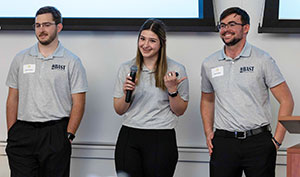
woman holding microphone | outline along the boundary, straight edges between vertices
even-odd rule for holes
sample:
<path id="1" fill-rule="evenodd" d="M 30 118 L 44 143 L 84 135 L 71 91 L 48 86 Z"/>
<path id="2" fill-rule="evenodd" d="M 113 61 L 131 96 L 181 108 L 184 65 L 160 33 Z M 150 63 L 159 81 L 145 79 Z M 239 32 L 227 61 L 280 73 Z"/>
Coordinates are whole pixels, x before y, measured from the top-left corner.
<path id="1" fill-rule="evenodd" d="M 117 114 L 123 115 L 124 119 L 118 138 L 115 153 L 115 163 L 117 172 L 125 172 L 131 177 L 172 177 L 175 170 L 178 158 L 178 154 L 175 131 L 174 129 L 178 120 L 178 116 L 183 115 L 188 105 L 189 93 L 189 89 L 187 75 L 184 66 L 167 57 L 166 54 L 166 35 L 165 26 L 162 21 L 155 19 L 149 19 L 141 26 L 138 37 L 138 46 L 136 58 L 122 64 L 119 69 L 114 92 L 114 108 Z"/>

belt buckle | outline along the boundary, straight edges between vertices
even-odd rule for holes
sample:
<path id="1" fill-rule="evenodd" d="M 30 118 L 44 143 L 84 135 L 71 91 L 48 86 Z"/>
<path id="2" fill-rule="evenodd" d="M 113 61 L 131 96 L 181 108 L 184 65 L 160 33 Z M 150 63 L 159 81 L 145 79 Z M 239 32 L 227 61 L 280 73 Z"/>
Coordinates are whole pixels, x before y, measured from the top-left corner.
<path id="1" fill-rule="evenodd" d="M 247 135 L 245 130 L 244 132 L 240 132 L 243 133 L 243 136 L 239 137 L 241 136 L 238 136 L 238 132 L 234 132 L 235 134 L 235 138 L 240 139 L 246 139 Z"/>

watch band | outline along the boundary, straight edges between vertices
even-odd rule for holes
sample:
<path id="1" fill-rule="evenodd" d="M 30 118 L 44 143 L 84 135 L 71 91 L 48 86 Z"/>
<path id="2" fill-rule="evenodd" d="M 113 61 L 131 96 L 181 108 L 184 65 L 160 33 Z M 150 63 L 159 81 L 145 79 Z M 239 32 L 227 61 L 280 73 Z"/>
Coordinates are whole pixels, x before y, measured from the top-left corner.
<path id="1" fill-rule="evenodd" d="M 67 136 L 69 140 L 74 141 L 72 140 L 76 137 L 75 136 L 73 133 L 67 132 Z"/>
<path id="2" fill-rule="evenodd" d="M 175 92 L 169 93 L 168 91 L 168 95 L 171 97 L 176 97 L 178 94 L 178 90 Z"/>
<path id="3" fill-rule="evenodd" d="M 273 136 L 272 138 L 278 147 L 280 147 L 282 144 L 277 141 Z"/>

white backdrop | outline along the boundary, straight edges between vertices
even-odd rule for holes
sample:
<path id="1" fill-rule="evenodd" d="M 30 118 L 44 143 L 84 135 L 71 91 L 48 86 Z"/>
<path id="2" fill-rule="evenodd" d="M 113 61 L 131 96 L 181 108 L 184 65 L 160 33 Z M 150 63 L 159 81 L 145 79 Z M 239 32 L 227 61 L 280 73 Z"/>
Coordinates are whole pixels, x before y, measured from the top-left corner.
<path id="1" fill-rule="evenodd" d="M 118 68 L 121 63 L 134 57 L 136 50 L 137 32 L 77 32 L 63 31 L 60 35 L 60 39 L 64 46 L 72 51 L 80 57 L 87 71 L 89 86 L 89 91 L 87 94 L 87 102 L 85 115 L 77 135 L 76 141 L 97 142 L 101 142 L 114 143 L 120 126 L 122 121 L 120 117 L 114 112 L 112 104 L 112 95 L 115 77 Z M 190 84 L 190 100 L 188 108 L 185 114 L 181 118 L 177 130 L 178 142 L 180 146 L 205 146 L 201 120 L 199 111 L 200 95 L 200 68 L 202 60 L 215 51 L 220 49 L 223 44 L 219 38 L 218 33 L 177 32 L 167 33 L 167 52 L 168 56 L 178 61 L 186 66 Z M 224 3 L 216 4 L 216 11 L 218 15 L 223 9 L 232 4 L 240 6 L 247 10 L 251 17 L 251 28 L 248 38 L 249 42 L 269 52 L 274 58 L 279 66 L 289 85 L 293 94 L 295 101 L 295 115 L 300 115 L 299 103 L 300 96 L 298 92 L 300 85 L 297 78 L 300 72 L 298 68 L 300 64 L 299 58 L 300 44 L 300 34 L 257 34 L 257 27 L 261 12 L 262 4 L 261 0 L 242 1 L 234 0 L 227 0 L 226 7 Z M 0 86 L 0 113 L 1 117 L 0 140 L 2 141 L 6 140 L 5 105 L 7 93 L 7 88 L 5 82 L 10 63 L 15 54 L 20 51 L 33 45 L 36 41 L 33 31 L 0 31 L 0 51 L 1 55 Z M 297 142 L 296 135 L 288 135 L 283 147 Z M 272 101 L 274 118 L 274 125 L 276 117 L 278 105 L 274 100 Z"/>
<path id="2" fill-rule="evenodd" d="M 86 113 L 78 132 L 75 142 L 115 143 L 118 131 L 121 125 L 122 119 L 113 111 L 112 99 L 112 95 L 115 77 L 118 68 L 121 63 L 134 57 L 136 50 L 137 32 L 73 32 L 65 31 L 60 34 L 60 39 L 64 46 L 72 51 L 80 57 L 87 71 L 89 86 L 89 90 L 87 97 Z M 200 99 L 200 69 L 203 59 L 223 46 L 222 42 L 219 38 L 218 33 L 178 32 L 167 33 L 167 52 L 168 56 L 185 65 L 187 70 L 190 84 L 190 99 L 188 108 L 186 112 L 181 118 L 177 127 L 177 135 L 178 145 L 182 147 L 191 146 L 206 147 L 199 107 Z M 215 5 L 217 16 L 226 8 L 232 6 L 239 6 L 243 8 L 250 14 L 251 20 L 251 28 L 248 37 L 249 42 L 270 53 L 276 61 L 288 84 L 293 94 L 295 104 L 294 115 L 300 115 L 300 91 L 299 76 L 300 72 L 299 68 L 300 64 L 299 56 L 300 50 L 300 34 L 257 34 L 258 23 L 261 17 L 264 0 L 228 0 L 224 1 L 216 0 Z M 34 44 L 36 41 L 33 31 L 0 31 L 0 67 L 0 140 L 5 142 L 6 138 L 5 107 L 5 103 L 7 94 L 7 88 L 5 82 L 10 63 L 16 53 Z M 288 133 L 281 148 L 283 149 L 300 142 L 300 135 L 293 135 Z M 274 119 L 272 123 L 274 128 L 277 117 L 278 104 L 272 97 L 272 104 Z M 191 166 L 187 167 L 183 166 L 180 170 L 193 168 Z M 84 167 L 86 164 L 80 163 L 76 165 Z M 192 174 L 194 169 L 186 172 Z"/>

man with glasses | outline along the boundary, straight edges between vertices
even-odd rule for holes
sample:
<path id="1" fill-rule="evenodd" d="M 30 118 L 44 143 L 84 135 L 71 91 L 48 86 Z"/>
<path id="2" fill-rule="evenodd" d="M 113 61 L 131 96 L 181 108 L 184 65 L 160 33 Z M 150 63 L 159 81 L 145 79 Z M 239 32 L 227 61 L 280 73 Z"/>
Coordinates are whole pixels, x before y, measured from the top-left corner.
<path id="1" fill-rule="evenodd" d="M 58 39 L 58 34 L 63 29 L 61 13 L 54 7 L 47 6 L 39 9 L 36 14 L 34 27 L 36 36 L 38 40 L 37 44 L 17 54 L 12 63 L 8 75 L 6 83 L 9 88 L 7 103 L 7 117 L 8 137 L 6 150 L 11 171 L 11 177 L 69 177 L 71 149 L 71 144 L 83 116 L 85 104 L 85 92 L 87 92 L 87 82 L 85 70 L 79 58 L 62 46 Z"/>
<path id="2" fill-rule="evenodd" d="M 291 93 L 279 69 L 270 55 L 250 44 L 245 40 L 250 28 L 249 17 L 246 11 L 236 7 L 225 10 L 221 15 L 219 27 L 221 38 L 225 44 L 224 48 L 208 57 L 202 64 L 201 73 L 202 78 L 201 85 L 202 94 L 200 107 L 208 149 L 211 156 L 210 163 L 210 177 L 241 177 L 244 170 L 246 177 L 275 177 L 275 164 L 277 151 L 283 140 L 286 131 L 283 126 L 278 122 L 274 136 L 272 137 L 270 124 L 272 117 L 270 107 L 269 88 L 280 105 L 278 116 L 287 116 L 292 114 L 294 104 Z"/>

